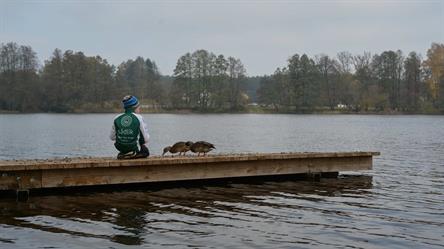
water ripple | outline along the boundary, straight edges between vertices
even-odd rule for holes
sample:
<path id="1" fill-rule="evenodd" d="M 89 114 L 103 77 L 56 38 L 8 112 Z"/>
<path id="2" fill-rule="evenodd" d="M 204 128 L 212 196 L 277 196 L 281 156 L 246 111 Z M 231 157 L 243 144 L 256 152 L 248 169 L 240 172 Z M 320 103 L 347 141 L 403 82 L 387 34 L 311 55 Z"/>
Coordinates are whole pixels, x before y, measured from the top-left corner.
<path id="1" fill-rule="evenodd" d="M 127 190 L 101 193 L 80 193 L 68 195 L 34 196 L 26 203 L 18 203 L 14 200 L 0 198 L 0 248 L 185 248 L 436 248 L 444 248 L 444 116 L 403 116 L 397 117 L 375 116 L 284 115 L 146 115 L 153 136 L 152 151 L 158 154 L 163 146 L 186 134 L 189 139 L 205 139 L 216 142 L 219 152 L 337 151 L 358 150 L 380 150 L 382 156 L 375 158 L 373 171 L 343 174 L 337 179 L 322 179 L 318 182 L 294 180 L 220 184 L 197 187 L 185 186 L 158 190 L 152 189 Z M 40 158 L 71 155 L 80 156 L 112 156 L 115 152 L 106 139 L 107 132 L 102 127 L 108 127 L 113 115 L 57 115 L 7 116 L 8 122 L 4 122 L 6 115 L 0 115 L 1 126 L 7 126 L 8 133 L 1 133 L 0 158 L 22 157 L 22 151 L 30 151 L 25 156 Z M 38 136 L 39 143 L 22 144 L 23 139 L 11 139 L 22 136 L 33 137 Z M 82 135 L 82 124 L 96 123 L 87 137 Z M 57 130 L 48 126 L 55 125 Z"/>

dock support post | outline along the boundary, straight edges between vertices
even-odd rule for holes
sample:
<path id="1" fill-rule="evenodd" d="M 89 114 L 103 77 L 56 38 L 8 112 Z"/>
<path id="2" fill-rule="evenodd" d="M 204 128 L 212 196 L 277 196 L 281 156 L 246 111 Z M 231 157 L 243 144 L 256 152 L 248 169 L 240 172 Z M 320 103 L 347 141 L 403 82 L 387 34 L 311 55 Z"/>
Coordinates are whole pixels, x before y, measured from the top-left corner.
<path id="1" fill-rule="evenodd" d="M 322 177 L 323 178 L 337 178 L 339 174 L 339 172 L 311 172 L 306 174 L 306 178 L 310 179 L 314 181 L 320 181 Z"/>
<path id="2" fill-rule="evenodd" d="M 339 172 L 323 172 L 322 174 L 321 172 L 321 177 L 324 178 L 337 178 L 339 174 Z"/>
<path id="3" fill-rule="evenodd" d="M 309 172 L 311 173 L 307 173 L 306 176 L 307 178 L 312 180 L 313 181 L 320 181 L 321 177 L 321 173 L 317 172 Z"/>
<path id="4" fill-rule="evenodd" d="M 21 189 L 23 190 L 18 190 L 16 191 L 16 195 L 17 201 L 22 202 L 27 202 L 29 198 L 29 190 L 25 190 Z"/>
<path id="5" fill-rule="evenodd" d="M 20 202 L 27 202 L 29 198 L 29 191 L 28 187 L 24 186 L 22 177 L 21 176 L 17 176 L 16 179 L 18 188 L 16 190 L 16 200 Z"/>

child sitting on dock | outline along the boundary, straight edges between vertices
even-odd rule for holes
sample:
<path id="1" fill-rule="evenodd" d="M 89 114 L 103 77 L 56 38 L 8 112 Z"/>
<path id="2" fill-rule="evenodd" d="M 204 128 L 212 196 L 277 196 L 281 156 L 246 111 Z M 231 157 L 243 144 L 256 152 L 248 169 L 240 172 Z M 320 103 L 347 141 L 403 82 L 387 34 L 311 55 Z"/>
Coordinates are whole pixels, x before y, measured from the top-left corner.
<path id="1" fill-rule="evenodd" d="M 125 112 L 115 117 L 110 136 L 111 140 L 115 141 L 114 145 L 119 152 L 117 159 L 126 159 L 145 158 L 149 156 L 148 144 L 149 136 L 146 123 L 144 122 L 143 118 L 140 114 L 140 107 L 138 99 L 134 96 L 129 95 L 124 97 L 122 101 Z M 140 150 L 138 145 L 138 144 L 140 145 Z"/>

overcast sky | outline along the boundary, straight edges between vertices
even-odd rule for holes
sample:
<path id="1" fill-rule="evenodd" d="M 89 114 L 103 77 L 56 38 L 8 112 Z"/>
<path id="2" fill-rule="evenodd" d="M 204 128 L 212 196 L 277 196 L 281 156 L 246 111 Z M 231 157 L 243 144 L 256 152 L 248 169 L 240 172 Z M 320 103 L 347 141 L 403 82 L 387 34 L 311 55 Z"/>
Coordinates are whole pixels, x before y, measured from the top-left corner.
<path id="1" fill-rule="evenodd" d="M 116 65 L 128 59 L 141 56 L 155 60 L 162 74 L 171 75 L 178 58 L 185 53 L 201 49 L 205 49 L 214 53 L 239 58 L 244 64 L 249 76 L 271 74 L 275 69 L 286 65 L 286 60 L 295 53 L 306 53 L 311 56 L 322 53 L 334 56 L 341 51 L 348 51 L 355 54 L 367 51 L 378 53 L 383 51 L 400 49 L 406 54 L 412 50 L 425 55 L 432 42 L 444 43 L 444 0 L 390 1 L 214 1 L 97 1 L 20 1 L 0 0 L 0 42 L 4 43 L 14 41 L 21 45 L 29 45 L 36 51 L 41 62 L 49 58 L 56 47 L 65 50 L 83 51 L 87 55 L 99 55 Z"/>

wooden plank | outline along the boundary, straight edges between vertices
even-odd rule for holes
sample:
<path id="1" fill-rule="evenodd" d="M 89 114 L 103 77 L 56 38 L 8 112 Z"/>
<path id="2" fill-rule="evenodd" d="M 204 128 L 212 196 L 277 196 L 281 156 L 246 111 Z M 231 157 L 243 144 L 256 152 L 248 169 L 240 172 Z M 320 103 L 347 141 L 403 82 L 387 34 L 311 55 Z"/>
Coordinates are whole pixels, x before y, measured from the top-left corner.
<path id="1" fill-rule="evenodd" d="M 357 158 L 342 158 L 333 162 L 328 158 L 283 160 L 279 160 L 248 162 L 230 162 L 208 163 L 177 165 L 179 164 L 142 166 L 121 168 L 109 168 L 105 169 L 101 168 L 73 169 L 60 169 L 43 171 L 42 178 L 42 187 L 48 188 L 55 187 L 114 184 L 154 182 L 220 178 L 276 175 L 305 173 L 318 172 L 333 172 L 346 171 L 367 170 L 371 169 L 371 157 L 361 157 Z"/>
<path id="2" fill-rule="evenodd" d="M 179 157 L 164 157 L 156 156 L 145 159 L 129 160 L 118 160 L 111 158 L 79 158 L 65 159 L 43 160 L 27 160 L 5 161 L 0 161 L 0 172 L 9 171 L 32 170 L 37 170 L 63 168 L 75 168 L 108 167 L 117 167 L 149 165 L 184 164 L 224 162 L 246 161 L 259 160 L 286 159 L 309 158 L 322 158 L 326 157 L 330 158 L 372 156 L 379 155 L 379 152 L 356 152 L 322 153 L 307 152 L 303 153 L 266 153 L 223 155 L 213 155 L 202 157 L 193 156 Z"/>
<path id="3" fill-rule="evenodd" d="M 0 171 L 0 190 L 10 190 L 81 186 L 172 181 L 222 178 L 294 174 L 368 170 L 372 169 L 372 156 L 380 153 L 368 152 L 353 152 L 349 153 L 301 153 L 267 154 L 220 155 L 205 157 L 185 157 L 165 158 L 157 157 L 148 159 L 132 160 L 96 159 L 83 159 L 63 160 L 39 163 L 35 161 L 16 161 L 12 163 L 1 162 Z"/>
<path id="4" fill-rule="evenodd" d="M 42 188 L 42 172 L 39 170 L 32 170 L 30 171 L 7 172 L 0 173 L 0 190 L 6 190 L 15 189 L 13 190 L 27 189 Z"/>

